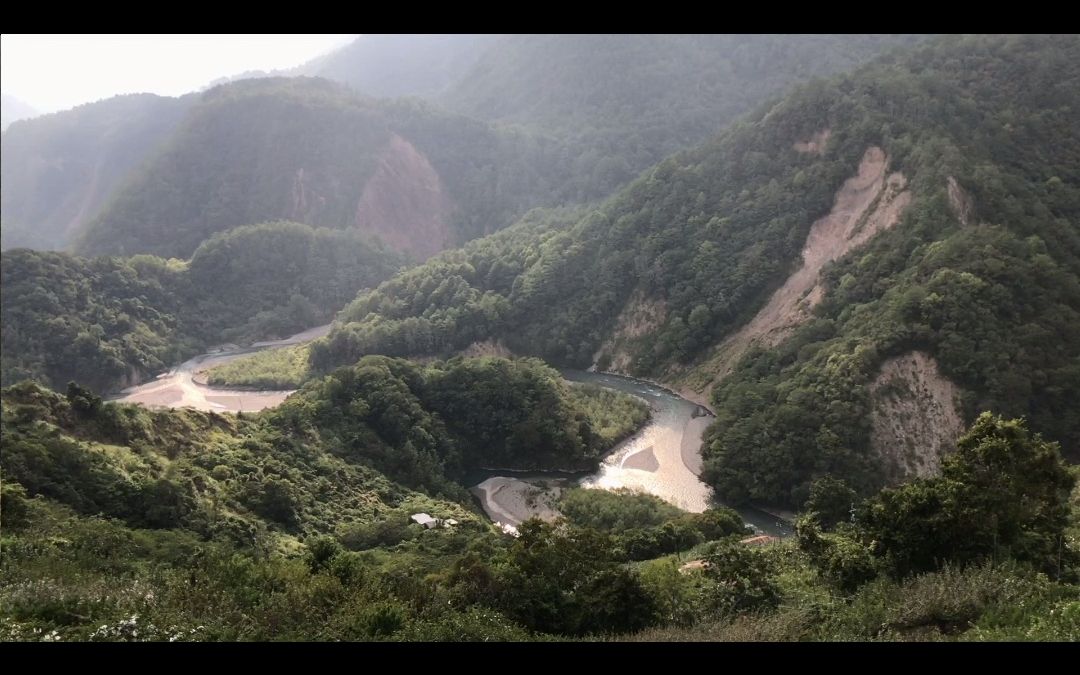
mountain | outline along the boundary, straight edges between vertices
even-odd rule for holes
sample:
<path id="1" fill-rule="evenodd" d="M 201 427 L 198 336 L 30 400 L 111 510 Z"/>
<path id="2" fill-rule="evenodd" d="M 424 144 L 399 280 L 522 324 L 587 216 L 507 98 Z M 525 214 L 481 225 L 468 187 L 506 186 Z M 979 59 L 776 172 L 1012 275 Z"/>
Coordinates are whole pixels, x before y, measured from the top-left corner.
<path id="1" fill-rule="evenodd" d="M 1075 118 L 1080 41 L 1074 36 L 940 38 L 903 56 L 889 55 L 849 76 L 807 84 L 777 104 L 769 104 L 704 146 L 666 160 L 600 208 L 543 214 L 413 269 L 358 297 L 341 315 L 347 323 L 312 348 L 311 361 L 319 369 L 372 353 L 403 355 L 461 350 L 474 341 L 499 338 L 513 351 L 581 368 L 591 365 L 657 378 L 709 399 L 719 416 L 707 439 L 705 476 L 724 500 L 801 504 L 813 479 L 832 472 L 865 490 L 906 477 L 931 473 L 964 424 L 986 409 L 1022 416 L 1074 458 L 1080 450 L 1080 419 L 1072 402 L 1080 393 L 1080 238 L 1075 227 L 1080 206 Z"/>
<path id="2" fill-rule="evenodd" d="M 0 132 L 6 131 L 11 123 L 20 120 L 31 118 L 36 116 L 40 113 L 31 106 L 16 98 L 7 94 L 0 93 Z"/>
<path id="3" fill-rule="evenodd" d="M 378 97 L 420 96 L 433 99 L 460 79 L 497 40 L 497 35 L 364 35 L 343 47 L 300 67 L 297 74 L 321 77 L 345 83 L 363 93 Z"/>
<path id="4" fill-rule="evenodd" d="M 362 94 L 303 78 L 260 78 L 235 82 L 177 100 L 126 96 L 69 111 L 4 140 L 4 247 L 72 248 L 82 254 L 145 252 L 184 258 L 215 231 L 273 219 L 289 219 L 327 227 L 357 227 L 378 234 L 387 244 L 421 258 L 505 227 L 530 208 L 588 201 L 607 195 L 670 152 L 693 145 L 790 84 L 855 65 L 882 50 L 917 40 L 906 36 L 812 36 L 808 37 L 710 36 L 367 36 L 299 70 L 347 82 Z M 424 96 L 430 103 L 377 101 L 361 94 Z"/>
<path id="5" fill-rule="evenodd" d="M 764 101 L 809 78 L 834 74 L 857 66 L 883 51 L 916 43 L 921 36 L 891 35 L 599 35 L 415 36 L 365 36 L 327 57 L 308 73 L 344 82 L 364 93 L 380 96 L 421 96 L 449 110 L 474 118 L 529 131 L 573 150 L 566 167 L 578 180 L 564 187 L 555 203 L 578 202 L 605 196 L 669 154 L 701 142 Z"/>
<path id="6" fill-rule="evenodd" d="M 699 144 L 762 103 L 807 80 L 846 71 L 889 49 L 917 43 L 922 36 L 888 35 L 529 35 L 505 37 L 485 51 L 479 62 L 438 99 L 447 108 L 480 119 L 538 130 L 572 143 L 578 150 L 577 164 L 598 173 L 597 192 L 582 192 L 586 199 L 607 194 L 672 153 Z"/>
<path id="7" fill-rule="evenodd" d="M 88 224 L 76 242 L 76 250 L 85 255 L 145 252 L 185 258 L 211 234 L 244 224 L 282 218 L 332 228 L 354 228 L 380 237 L 390 246 L 420 258 L 495 230 L 529 207 L 553 198 L 548 185 L 555 181 L 569 182 L 574 177 L 558 173 L 557 157 L 544 160 L 545 145 L 521 134 L 499 133 L 486 124 L 443 112 L 416 101 L 382 101 L 357 95 L 341 85 L 313 78 L 243 80 L 204 93 L 168 145 L 120 190 L 95 220 Z"/>
<path id="8" fill-rule="evenodd" d="M 1 248 L 65 249 L 82 227 L 94 217 L 113 192 L 130 173 L 157 150 L 177 127 L 195 97 L 168 98 L 149 94 L 136 94 L 116 97 L 26 121 L 5 132 L 0 142 L 3 161 L 0 171 L 0 213 L 3 219 Z"/>

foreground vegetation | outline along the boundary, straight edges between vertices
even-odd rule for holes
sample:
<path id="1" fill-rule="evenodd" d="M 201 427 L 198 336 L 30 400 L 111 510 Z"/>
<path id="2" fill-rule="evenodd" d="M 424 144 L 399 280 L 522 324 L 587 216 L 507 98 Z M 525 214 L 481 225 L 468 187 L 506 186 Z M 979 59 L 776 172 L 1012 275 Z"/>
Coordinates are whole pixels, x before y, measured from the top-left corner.
<path id="1" fill-rule="evenodd" d="M 156 412 L 102 402 L 76 385 L 64 397 L 29 384 L 3 391 L 2 580 L 0 584 L 0 638 L 36 641 L 346 640 L 746 639 L 787 640 L 1077 640 L 1080 636 L 1080 498 L 1053 445 L 1029 436 L 1021 423 L 985 415 L 963 440 L 942 478 L 914 482 L 861 503 L 852 522 L 840 517 L 850 492 L 837 480 L 817 485 L 795 539 L 758 548 L 739 543 L 746 535 L 739 516 L 725 508 L 687 515 L 649 496 L 588 490 L 568 492 L 561 506 L 568 518 L 556 524 L 528 520 L 515 540 L 493 530 L 451 481 L 428 487 L 400 464 L 437 420 L 430 412 L 402 426 L 411 439 L 394 438 L 378 405 L 404 406 L 402 396 L 417 373 L 385 359 L 373 359 L 306 389 L 276 414 L 236 417 L 189 411 Z M 420 510 L 459 523 L 427 531 L 407 519 Z M 329 414 L 347 401 L 365 420 L 348 423 Z M 462 462 L 477 456 L 469 438 L 446 434 L 460 445 Z M 445 396 L 448 365 L 426 375 Z M 505 426 L 494 426 L 483 438 L 509 444 Z M 986 520 L 988 500 L 1001 516 Z"/>

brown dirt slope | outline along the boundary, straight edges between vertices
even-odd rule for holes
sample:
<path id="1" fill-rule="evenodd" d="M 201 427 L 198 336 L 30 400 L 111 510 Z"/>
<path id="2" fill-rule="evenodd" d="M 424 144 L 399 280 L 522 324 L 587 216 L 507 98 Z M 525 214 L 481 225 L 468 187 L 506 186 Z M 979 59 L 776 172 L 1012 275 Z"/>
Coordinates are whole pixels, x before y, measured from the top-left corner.
<path id="1" fill-rule="evenodd" d="M 375 172 L 365 185 L 356 211 L 355 222 L 358 228 L 374 233 L 395 250 L 406 251 L 423 260 L 442 250 L 451 243 L 450 218 L 454 206 L 439 175 L 426 157 L 404 138 L 394 133 L 379 159 Z"/>
<path id="2" fill-rule="evenodd" d="M 960 186 L 954 177 L 950 176 L 947 179 L 947 191 L 950 207 L 962 225 L 967 226 L 971 224 L 971 220 L 974 209 L 974 204 L 972 199 L 968 193 Z"/>
<path id="3" fill-rule="evenodd" d="M 898 222 L 911 197 L 902 174 L 896 173 L 886 176 L 887 160 L 885 153 L 879 147 L 871 147 L 865 152 L 855 176 L 848 179 L 838 192 L 831 212 L 812 225 L 802 253 L 803 263 L 771 297 L 766 305 L 748 323 L 717 346 L 704 367 L 696 369 L 712 378 L 704 387 L 694 387 L 706 394 L 716 381 L 729 374 L 740 357 L 754 344 L 772 347 L 786 339 L 796 327 L 810 317 L 810 310 L 823 299 L 825 290 L 820 283 L 819 274 L 827 264 L 840 258 Z"/>
<path id="4" fill-rule="evenodd" d="M 459 353 L 459 354 L 468 358 L 485 357 L 494 357 L 511 358 L 515 355 L 505 346 L 501 340 L 488 339 L 488 340 L 475 342 Z"/>

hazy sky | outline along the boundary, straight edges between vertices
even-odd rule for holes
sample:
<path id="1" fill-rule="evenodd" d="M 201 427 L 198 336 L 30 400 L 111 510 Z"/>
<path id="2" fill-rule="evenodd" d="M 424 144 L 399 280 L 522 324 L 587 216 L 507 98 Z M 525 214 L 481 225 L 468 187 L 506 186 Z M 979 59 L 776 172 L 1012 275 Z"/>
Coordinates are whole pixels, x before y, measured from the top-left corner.
<path id="1" fill-rule="evenodd" d="M 146 92 L 175 96 L 200 89 L 215 79 L 248 71 L 291 68 L 349 41 L 354 35 L 5 35 L 0 38 L 0 89 L 43 112 L 51 112 L 124 93 Z"/>

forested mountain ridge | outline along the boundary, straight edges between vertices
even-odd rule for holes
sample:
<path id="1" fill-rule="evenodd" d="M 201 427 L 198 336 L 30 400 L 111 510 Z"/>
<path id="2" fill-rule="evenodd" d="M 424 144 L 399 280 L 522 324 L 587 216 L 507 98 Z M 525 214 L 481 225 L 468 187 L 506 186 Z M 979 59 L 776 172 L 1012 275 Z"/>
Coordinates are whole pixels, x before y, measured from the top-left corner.
<path id="1" fill-rule="evenodd" d="M 446 107 L 480 119 L 540 128 L 588 148 L 580 161 L 619 165 L 624 174 L 612 186 L 626 181 L 671 153 L 700 143 L 743 114 L 799 82 L 852 69 L 888 49 L 916 44 L 923 36 L 883 35 L 526 35 L 505 37 L 490 46 L 476 64 L 439 99 Z"/>
<path id="2" fill-rule="evenodd" d="M 790 84 L 854 66 L 881 51 L 918 40 L 909 36 L 608 36 L 461 36 L 369 36 L 298 71 L 342 80 L 368 96 L 418 95 L 456 115 L 413 102 L 379 103 L 300 78 L 270 78 L 235 82 L 175 100 L 174 111 L 146 120 L 133 110 L 131 139 L 122 127 L 105 133 L 85 118 L 119 109 L 104 101 L 56 115 L 59 121 L 32 134 L 20 128 L 18 143 L 5 143 L 5 247 L 73 248 L 83 254 L 151 253 L 186 258 L 209 233 L 276 218 L 332 227 L 358 226 L 381 235 L 388 244 L 421 257 L 504 227 L 531 207 L 575 203 L 603 197 L 670 152 L 697 143 Z M 102 149 L 74 157 L 54 145 L 74 133 L 109 141 Z M 552 67 L 573 56 L 564 84 L 554 87 Z M 409 52 L 409 59 L 387 58 L 387 53 Z M 521 78 L 509 78 L 507 68 L 520 69 Z M 491 106 L 492 92 L 507 91 Z M 132 170 L 148 159 L 146 170 Z"/>
<path id="3" fill-rule="evenodd" d="M 1077 640 L 1079 495 L 1054 446 L 1030 435 L 1021 422 L 982 415 L 946 462 L 945 476 L 881 492 L 861 502 L 851 519 L 852 492 L 838 480 L 816 482 L 794 538 L 762 547 L 748 546 L 740 517 L 726 508 L 687 515 L 653 497 L 598 490 L 572 490 L 562 503 L 568 518 L 557 523 L 525 522 L 517 539 L 500 535 L 468 506 L 461 486 L 444 478 L 457 466 L 483 460 L 490 442 L 525 441 L 518 452 L 549 449 L 548 441 L 581 443 L 593 411 L 568 398 L 554 371 L 529 361 L 460 361 L 423 366 L 376 356 L 312 384 L 276 411 L 245 417 L 105 403 L 76 384 L 63 395 L 26 383 L 2 390 L 3 556 L 0 580 L 0 636 L 9 641 L 413 640 L 421 641 L 594 639 L 895 640 Z M 453 407 L 479 408 L 494 402 L 493 412 L 517 412 L 542 426 L 529 431 L 493 413 L 482 427 L 451 432 L 443 416 Z M 543 424 L 548 409 L 586 417 L 578 428 Z M 443 525 L 429 530 L 409 520 L 418 511 L 433 514 Z M 512 381 L 513 396 L 505 402 L 485 397 Z M 464 391 L 455 385 L 462 376 L 478 385 Z"/>
<path id="4" fill-rule="evenodd" d="M 887 56 L 851 75 L 807 85 L 702 147 L 667 160 L 601 207 L 586 214 L 559 213 L 527 222 L 433 260 L 360 297 L 341 315 L 348 323 L 312 350 L 312 363 L 321 368 L 369 353 L 415 354 L 461 349 L 476 340 L 501 337 L 512 350 L 579 367 L 618 361 L 630 372 L 702 388 L 730 368 L 711 396 L 719 417 L 706 448 L 706 476 L 724 498 L 799 503 L 814 476 L 836 472 L 868 490 L 887 476 L 919 473 L 936 459 L 910 456 L 883 433 L 903 420 L 872 421 L 876 398 L 904 399 L 903 390 L 941 375 L 963 392 L 954 398 L 945 386 L 934 414 L 970 420 L 979 409 L 1027 416 L 1033 428 L 1062 443 L 1068 454 L 1080 452 L 1080 421 L 1072 404 L 1080 378 L 1080 265 L 1075 118 L 1080 41 L 1074 36 L 941 38 L 902 56 Z M 754 340 L 718 364 L 713 350 L 754 318 L 804 265 L 802 251 L 825 232 L 835 235 L 815 265 L 778 342 Z M 908 379 L 877 380 L 881 372 L 909 372 L 888 360 L 897 357 L 925 364 Z M 629 321 L 636 329 L 616 334 Z"/>
<path id="5" fill-rule="evenodd" d="M 146 252 L 184 258 L 210 235 L 240 225 L 274 219 L 288 219 L 336 229 L 355 229 L 381 238 L 389 245 L 420 258 L 495 230 L 531 206 L 552 202 L 557 191 L 550 186 L 568 183 L 574 177 L 559 173 L 565 153 L 549 152 L 544 140 L 518 133 L 498 132 L 484 123 L 440 111 L 420 101 L 382 101 L 358 95 L 344 86 L 315 78 L 269 78 L 235 82 L 206 91 L 162 153 L 119 191 L 100 215 L 84 229 L 75 247 L 82 254 Z"/>
<path id="6" fill-rule="evenodd" d="M 132 171 L 155 152 L 175 130 L 196 97 L 191 95 L 178 98 L 162 97 L 149 94 L 134 94 L 115 97 L 26 121 L 5 132 L 0 140 L 0 153 L 3 159 L 0 175 L 0 210 L 3 220 L 1 247 L 5 249 L 22 247 L 63 250 L 102 207 L 112 193 Z"/>
<path id="7" fill-rule="evenodd" d="M 0 306 L 0 334 L 3 350 L 0 359 L 0 376 L 5 386 L 29 377 L 59 389 L 72 379 L 99 390 L 111 391 L 134 384 L 216 344 L 257 340 L 275 335 L 283 337 L 329 320 L 335 311 L 361 288 L 373 286 L 396 271 L 404 258 L 375 245 L 357 232 L 328 230 L 295 223 L 270 223 L 237 228 L 203 242 L 188 262 L 151 256 L 81 258 L 64 253 L 15 250 L 2 253 L 3 302 Z"/>
<path id="8" fill-rule="evenodd" d="M 606 196 L 669 154 L 701 142 L 759 104 L 799 82 L 848 70 L 891 48 L 915 45 L 923 36 L 893 35 L 535 35 L 366 36 L 304 68 L 306 73 L 344 82 L 364 93 L 379 96 L 420 96 L 446 109 L 507 128 L 519 128 L 547 139 L 548 146 L 565 146 L 573 150 L 560 170 L 576 179 L 559 186 L 559 198 L 550 205 L 586 201 Z"/>
<path id="9" fill-rule="evenodd" d="M 502 130 L 413 101 L 375 101 L 321 80 L 274 78 L 237 82 L 178 99 L 144 96 L 119 97 L 21 125 L 17 136 L 5 135 L 5 246 L 63 247 L 75 236 L 81 253 L 149 253 L 187 259 L 213 233 L 272 218 L 300 220 L 377 235 L 391 247 L 419 257 L 500 228 L 531 206 L 574 201 L 612 188 L 611 176 L 580 162 L 578 145 L 538 132 Z M 185 289 L 199 274 L 208 273 L 203 291 L 176 291 L 176 275 L 169 272 L 164 293 L 127 316 L 137 323 L 147 307 L 160 314 L 124 340 L 138 347 L 113 344 L 130 325 L 99 316 L 83 323 L 83 306 L 77 302 L 62 331 L 46 330 L 42 305 L 24 314 L 22 273 L 55 271 L 62 279 L 42 280 L 45 285 L 85 279 L 91 289 L 100 287 L 89 270 L 72 271 L 70 261 L 34 268 L 26 257 L 10 257 L 5 289 L 13 304 L 6 312 L 4 382 L 35 375 L 59 387 L 71 377 L 94 386 L 109 388 L 138 380 L 197 348 L 220 339 L 251 339 L 260 329 L 278 334 L 304 317 L 325 316 L 327 299 L 344 299 L 335 290 L 312 304 L 314 287 L 278 296 L 279 310 L 271 307 L 277 283 L 257 288 L 249 282 L 266 276 L 258 270 L 207 291 L 221 280 L 218 271 L 196 265 L 183 275 Z M 255 318 L 243 311 L 237 321 L 203 305 L 237 293 L 240 288 L 260 294 Z M 98 151 L 88 153 L 97 163 L 91 172 L 81 155 L 73 160 L 64 139 L 86 132 Z M 123 278 L 157 277 L 168 264 L 142 262 Z M 125 136 L 125 110 L 135 116 L 133 137 Z M 113 195 L 98 218 L 83 227 L 109 192 Z M 351 288 L 377 281 L 379 276 L 364 275 Z M 59 167 L 64 167 L 62 185 L 49 182 Z M 77 204 L 80 211 L 72 221 L 65 204 Z M 267 251 L 266 271 L 281 252 Z M 23 227 L 23 211 L 34 216 L 25 221 L 46 226 Z M 75 344 L 84 345 L 85 355 L 74 357 Z M 359 246 L 350 234 L 345 252 Z M 40 346 L 57 341 L 56 348 L 41 351 Z M 64 313 L 65 301 L 49 310 Z M 127 289 L 133 296 L 147 299 L 141 291 Z M 145 160 L 136 173 L 123 172 Z"/>

